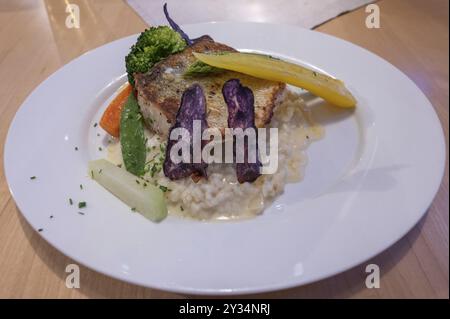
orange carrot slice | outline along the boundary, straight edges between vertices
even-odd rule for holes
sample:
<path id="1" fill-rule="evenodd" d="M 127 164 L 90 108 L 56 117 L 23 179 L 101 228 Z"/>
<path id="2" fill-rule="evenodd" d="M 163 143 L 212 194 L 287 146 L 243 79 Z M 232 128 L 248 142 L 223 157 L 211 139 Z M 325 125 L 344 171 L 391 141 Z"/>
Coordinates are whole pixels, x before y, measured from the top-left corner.
<path id="1" fill-rule="evenodd" d="M 119 137 L 120 131 L 120 123 L 121 113 L 124 105 L 132 91 L 131 84 L 127 83 L 115 98 L 111 102 L 105 110 L 99 123 L 100 125 L 106 132 L 115 137 Z"/>

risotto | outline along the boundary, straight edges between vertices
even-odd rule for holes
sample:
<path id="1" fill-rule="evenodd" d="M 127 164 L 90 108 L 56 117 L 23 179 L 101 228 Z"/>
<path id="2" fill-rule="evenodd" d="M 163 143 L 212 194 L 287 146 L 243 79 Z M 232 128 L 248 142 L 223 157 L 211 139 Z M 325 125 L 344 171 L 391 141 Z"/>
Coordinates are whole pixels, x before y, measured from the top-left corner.
<path id="1" fill-rule="evenodd" d="M 298 93 L 287 90 L 284 98 L 275 110 L 269 127 L 278 128 L 278 170 L 273 174 L 262 175 L 253 183 L 246 183 L 240 184 L 237 180 L 236 173 L 232 164 L 210 164 L 207 169 L 208 179 L 202 179 L 196 182 L 189 178 L 173 181 L 165 177 L 162 168 L 164 150 L 165 144 L 157 135 L 147 132 L 148 159 L 149 169 L 144 177 L 165 191 L 169 213 L 202 220 L 248 218 L 260 214 L 276 197 L 282 193 L 286 184 L 300 181 L 303 177 L 307 159 L 305 152 L 310 143 L 321 138 L 324 130 L 313 121 L 304 102 Z M 122 164 L 120 142 L 112 142 L 108 148 L 108 159 L 118 165 Z"/>

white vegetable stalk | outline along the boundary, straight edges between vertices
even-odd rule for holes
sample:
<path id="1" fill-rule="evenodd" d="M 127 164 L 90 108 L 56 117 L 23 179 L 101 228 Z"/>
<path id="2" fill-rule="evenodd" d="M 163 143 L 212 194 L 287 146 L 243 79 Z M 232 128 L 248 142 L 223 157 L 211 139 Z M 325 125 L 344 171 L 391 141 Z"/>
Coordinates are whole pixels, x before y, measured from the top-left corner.
<path id="1" fill-rule="evenodd" d="M 167 209 L 163 192 L 156 186 L 149 184 L 123 169 L 120 168 L 108 161 L 103 159 L 89 161 L 89 175 L 101 185 L 130 207 L 134 211 L 138 212 L 147 218 L 155 222 L 159 222 L 167 216 Z"/>

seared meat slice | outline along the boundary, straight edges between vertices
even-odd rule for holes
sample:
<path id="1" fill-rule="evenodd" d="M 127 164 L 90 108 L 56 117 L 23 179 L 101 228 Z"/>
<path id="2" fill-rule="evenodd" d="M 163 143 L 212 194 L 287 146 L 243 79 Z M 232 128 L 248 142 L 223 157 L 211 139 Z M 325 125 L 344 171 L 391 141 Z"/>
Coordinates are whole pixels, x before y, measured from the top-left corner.
<path id="1" fill-rule="evenodd" d="M 255 103 L 255 123 L 257 127 L 262 127 L 270 122 L 274 108 L 278 103 L 285 89 L 285 84 L 256 78 L 236 72 L 226 71 L 216 74 L 210 74 L 206 76 L 184 77 L 183 73 L 196 59 L 191 52 L 203 52 L 236 51 L 231 47 L 215 42 L 209 36 L 203 36 L 182 52 L 172 55 L 155 65 L 147 74 L 135 74 L 136 89 L 138 93 L 138 102 L 146 123 L 155 131 L 164 137 L 168 136 L 169 130 L 175 122 L 176 116 L 183 92 L 195 82 L 201 86 L 206 95 L 207 115 L 207 120 L 209 127 L 214 127 L 222 130 L 227 127 L 228 109 L 221 92 L 224 83 L 232 78 L 239 79 L 242 84 L 253 91 Z"/>

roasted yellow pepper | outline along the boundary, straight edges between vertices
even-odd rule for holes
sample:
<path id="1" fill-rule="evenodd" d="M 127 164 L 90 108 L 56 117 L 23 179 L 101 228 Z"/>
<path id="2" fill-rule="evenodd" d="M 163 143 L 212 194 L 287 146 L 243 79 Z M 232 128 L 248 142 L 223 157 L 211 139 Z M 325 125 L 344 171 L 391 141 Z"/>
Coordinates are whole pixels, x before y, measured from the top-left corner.
<path id="1" fill-rule="evenodd" d="M 222 52 L 212 54 L 194 53 L 195 57 L 199 60 L 207 64 L 215 67 L 247 74 L 255 77 L 289 84 L 307 90 L 313 94 L 322 98 L 332 104 L 341 107 L 355 107 L 357 102 L 353 96 L 345 86 L 343 82 L 339 80 L 309 69 L 299 65 L 277 59 L 266 55 L 249 53 Z"/>

